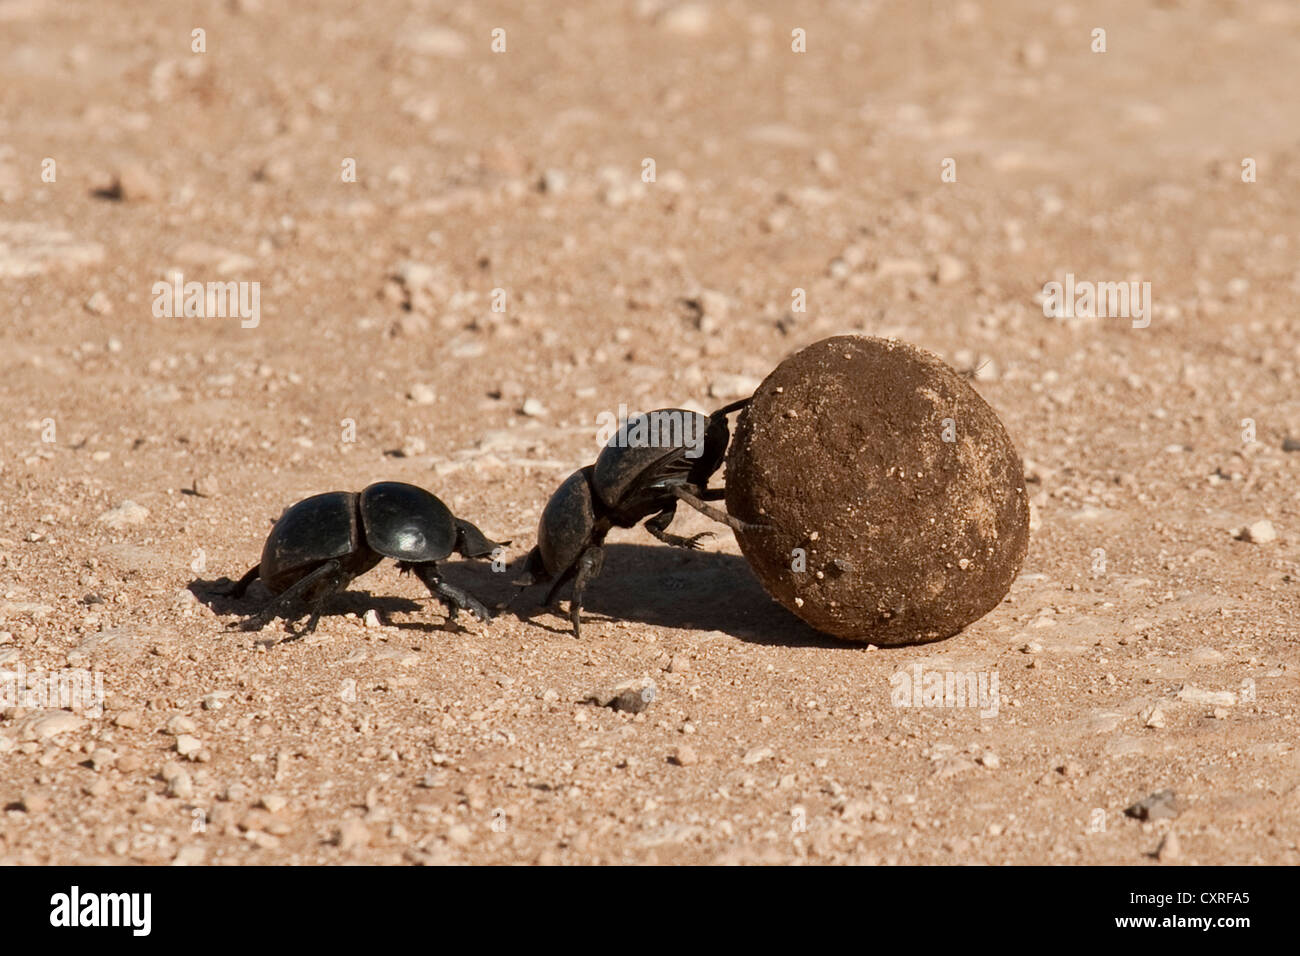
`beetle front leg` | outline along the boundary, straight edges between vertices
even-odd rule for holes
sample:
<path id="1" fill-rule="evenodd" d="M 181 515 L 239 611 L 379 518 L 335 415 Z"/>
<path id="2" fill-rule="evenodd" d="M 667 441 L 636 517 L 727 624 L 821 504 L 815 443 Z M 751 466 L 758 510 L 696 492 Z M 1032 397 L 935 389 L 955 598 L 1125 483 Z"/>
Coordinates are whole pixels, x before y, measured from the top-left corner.
<path id="1" fill-rule="evenodd" d="M 570 617 L 574 626 L 575 638 L 580 640 L 580 616 L 583 594 L 588 583 L 598 576 L 603 566 L 604 551 L 602 547 L 594 546 L 584 551 L 576 563 L 577 568 L 573 591 L 570 600 Z"/>
<path id="2" fill-rule="evenodd" d="M 455 623 L 460 610 L 469 610 L 481 621 L 485 622 L 491 619 L 491 613 L 485 605 L 466 591 L 442 580 L 434 563 L 413 565 L 413 569 L 418 578 L 424 583 L 434 597 L 446 606 L 450 614 L 450 620 Z"/>
<path id="3" fill-rule="evenodd" d="M 644 523 L 646 530 L 659 540 L 670 545 L 687 549 L 694 550 L 700 547 L 699 541 L 705 538 L 715 537 L 714 532 L 704 532 L 688 537 L 670 533 L 666 530 L 675 516 L 676 507 L 675 503 Z"/>

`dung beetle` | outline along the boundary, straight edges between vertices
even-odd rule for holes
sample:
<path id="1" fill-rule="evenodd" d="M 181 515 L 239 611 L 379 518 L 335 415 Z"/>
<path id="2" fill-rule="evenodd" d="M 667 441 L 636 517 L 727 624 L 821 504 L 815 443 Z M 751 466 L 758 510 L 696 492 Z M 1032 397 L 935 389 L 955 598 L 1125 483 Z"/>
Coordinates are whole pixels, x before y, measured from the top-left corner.
<path id="1" fill-rule="evenodd" d="M 311 617 L 301 635 L 315 630 L 325 601 L 387 557 L 395 559 L 403 572 L 413 572 L 449 611 L 453 622 L 463 608 L 485 621 L 491 616 L 485 605 L 464 590 L 441 580 L 436 563 L 455 552 L 472 559 L 489 556 L 499 545 L 487 539 L 475 525 L 455 517 L 439 498 L 418 486 L 399 482 L 378 482 L 358 492 L 330 492 L 309 497 L 285 509 L 267 537 L 260 562 L 226 591 L 239 598 L 258 577 L 276 597 L 257 614 L 232 627 L 258 631 L 293 600 L 302 599 L 310 607 Z"/>
<path id="2" fill-rule="evenodd" d="M 746 398 L 706 415 L 683 409 L 661 409 L 628 418 L 601 451 L 594 463 L 571 474 L 548 500 L 540 520 L 536 545 L 528 554 L 514 583 L 523 587 L 554 580 L 544 601 L 548 605 L 565 582 L 574 581 L 569 611 L 576 638 L 580 636 L 580 614 L 584 589 L 602 571 L 604 538 L 612 527 L 630 528 L 651 515 L 644 527 L 655 537 L 670 545 L 694 550 L 711 531 L 686 537 L 667 532 L 679 501 L 739 531 L 753 527 L 704 502 L 724 498 L 724 489 L 706 487 L 710 478 L 723 464 L 730 437 L 727 415 L 749 404 Z"/>

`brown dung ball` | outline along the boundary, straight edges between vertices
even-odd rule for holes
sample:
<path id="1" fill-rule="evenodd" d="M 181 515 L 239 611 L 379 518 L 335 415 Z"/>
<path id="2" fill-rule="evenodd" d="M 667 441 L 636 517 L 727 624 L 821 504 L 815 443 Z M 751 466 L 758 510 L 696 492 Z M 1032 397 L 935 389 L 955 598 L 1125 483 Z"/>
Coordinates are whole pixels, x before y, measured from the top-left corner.
<path id="1" fill-rule="evenodd" d="M 935 356 L 902 342 L 845 334 L 822 340 L 785 359 L 763 382 L 740 417 L 727 457 L 726 502 L 734 517 L 767 527 L 737 533 L 743 554 L 770 595 L 813 627 L 842 639 L 885 645 L 920 643 L 949 637 L 990 611 L 1006 595 L 1026 556 L 1029 534 L 1029 508 L 1020 459 L 1000 419 L 963 378 Z"/>

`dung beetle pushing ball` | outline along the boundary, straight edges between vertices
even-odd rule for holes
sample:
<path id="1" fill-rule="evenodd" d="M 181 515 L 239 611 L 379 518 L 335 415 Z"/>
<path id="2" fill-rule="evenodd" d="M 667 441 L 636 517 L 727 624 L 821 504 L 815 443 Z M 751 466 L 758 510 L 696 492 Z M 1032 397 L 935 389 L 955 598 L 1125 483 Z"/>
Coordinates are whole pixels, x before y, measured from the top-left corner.
<path id="1" fill-rule="evenodd" d="M 725 490 L 706 486 L 725 459 L 730 436 L 726 415 L 747 405 L 749 398 L 730 404 L 708 416 L 684 409 L 660 409 L 627 419 L 601 451 L 595 463 L 573 473 L 550 498 L 541 516 L 536 547 L 531 550 L 515 583 L 522 586 L 554 581 L 543 603 L 550 604 L 557 591 L 570 580 L 574 581 L 569 611 L 575 634 L 580 637 L 580 614 L 584 589 L 600 572 L 603 562 L 603 542 L 611 527 L 630 528 L 649 516 L 644 527 L 657 539 L 674 546 L 693 549 L 712 532 L 686 537 L 667 532 L 679 501 L 736 530 L 753 527 L 704 502 L 723 499 Z"/>
<path id="2" fill-rule="evenodd" d="M 359 492 L 330 492 L 309 497 L 287 508 L 273 527 L 265 543 L 260 562 L 227 590 L 238 598 L 258 577 L 276 597 L 264 609 L 236 627 L 258 631 L 292 601 L 301 599 L 310 607 L 311 617 L 302 634 L 314 631 L 324 602 L 387 557 L 395 559 L 403 572 L 413 572 L 449 611 L 453 622 L 461 610 L 469 610 L 484 622 L 491 617 L 485 605 L 463 590 L 441 580 L 436 563 L 455 552 L 469 558 L 486 557 L 498 546 L 471 523 L 455 517 L 442 501 L 421 487 L 399 482 L 378 482 Z"/>

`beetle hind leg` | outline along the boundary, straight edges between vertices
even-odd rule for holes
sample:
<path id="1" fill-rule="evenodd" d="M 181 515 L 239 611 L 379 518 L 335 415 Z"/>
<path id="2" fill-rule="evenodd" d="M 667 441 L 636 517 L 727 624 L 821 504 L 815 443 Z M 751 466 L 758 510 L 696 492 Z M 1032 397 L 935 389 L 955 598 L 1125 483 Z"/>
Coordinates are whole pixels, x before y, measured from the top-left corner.
<path id="1" fill-rule="evenodd" d="M 236 629 L 248 631 L 259 631 L 277 615 L 280 610 L 307 594 L 311 594 L 311 617 L 307 626 L 297 637 L 314 631 L 320 616 L 321 606 L 327 598 L 343 588 L 348 578 L 337 560 L 331 560 L 318 567 L 278 595 L 253 616 L 231 625 L 228 629 Z"/>
<path id="2" fill-rule="evenodd" d="M 711 519 L 727 525 L 734 531 L 755 531 L 760 530 L 765 526 L 742 521 L 715 507 L 706 503 L 701 498 L 680 486 L 673 486 L 671 490 L 676 497 Z"/>
<path id="3" fill-rule="evenodd" d="M 260 577 L 260 563 L 249 570 L 237 581 L 216 587 L 214 591 L 220 594 L 236 598 L 242 598 L 251 584 Z"/>
<path id="4" fill-rule="evenodd" d="M 557 578 L 553 582 L 548 590 L 542 603 L 544 607 L 553 607 L 556 596 L 561 587 L 570 581 L 573 580 L 577 572 L 577 561 L 575 564 L 569 568 Z"/>

